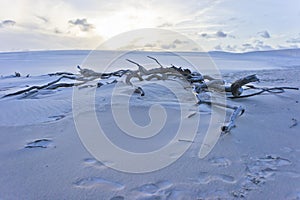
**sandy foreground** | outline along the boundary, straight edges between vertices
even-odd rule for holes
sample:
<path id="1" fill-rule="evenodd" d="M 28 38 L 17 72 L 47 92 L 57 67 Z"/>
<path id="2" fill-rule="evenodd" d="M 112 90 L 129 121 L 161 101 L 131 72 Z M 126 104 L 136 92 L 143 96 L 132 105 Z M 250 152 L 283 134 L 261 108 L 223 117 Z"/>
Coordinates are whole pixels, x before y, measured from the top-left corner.
<path id="1" fill-rule="evenodd" d="M 114 158 L 101 162 L 95 159 L 87 150 L 82 143 L 76 129 L 72 113 L 72 88 L 49 91 L 44 91 L 38 94 L 24 98 L 11 97 L 0 99 L 0 148 L 0 199 L 108 199 L 112 200 L 135 199 L 232 199 L 240 198 L 253 199 L 300 199 L 300 124 L 300 95 L 299 91 L 289 91 L 279 94 L 265 94 L 245 99 L 232 100 L 231 104 L 244 106 L 246 110 L 245 114 L 236 120 L 237 127 L 232 130 L 230 134 L 221 136 L 213 150 L 203 159 L 198 158 L 199 149 L 203 140 L 204 132 L 201 128 L 209 123 L 209 108 L 204 107 L 199 112 L 204 115 L 200 120 L 199 130 L 189 149 L 173 164 L 162 169 L 148 173 L 137 174 L 121 172 L 107 167 L 114 164 Z M 292 67 L 287 69 L 252 71 L 230 73 L 224 74 L 224 78 L 230 80 L 254 73 L 260 78 L 261 82 L 255 85 L 262 86 L 285 86 L 300 87 L 300 68 Z M 46 81 L 40 76 L 26 78 L 1 78 L 0 95 L 13 91 L 26 84 L 32 85 Z M 162 100 L 160 95 L 149 87 L 146 91 L 145 100 L 137 98 L 132 113 L 136 116 L 137 120 L 147 114 L 147 107 L 143 106 L 145 102 Z M 109 110 L 108 102 L 105 91 L 109 91 L 111 87 L 97 88 L 96 103 L 96 112 L 99 117 L 104 116 Z M 171 124 L 165 134 L 167 135 L 178 122 L 175 114 L 168 120 Z M 111 124 L 110 120 L 102 117 L 103 126 L 109 129 Z M 122 143 L 117 136 L 113 136 L 116 141 Z M 167 140 L 168 136 L 164 136 L 161 141 Z M 154 146 L 164 145 L 157 142 Z M 111 132 L 119 130 L 111 128 Z M 151 96 L 147 98 L 147 91 Z M 146 123 L 142 119 L 140 123 Z"/>

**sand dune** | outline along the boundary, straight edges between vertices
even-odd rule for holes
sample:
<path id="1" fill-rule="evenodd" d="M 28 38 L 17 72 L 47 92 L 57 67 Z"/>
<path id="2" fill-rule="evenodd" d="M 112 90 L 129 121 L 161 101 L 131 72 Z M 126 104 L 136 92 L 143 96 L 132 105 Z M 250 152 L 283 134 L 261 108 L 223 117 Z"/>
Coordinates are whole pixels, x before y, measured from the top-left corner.
<path id="1" fill-rule="evenodd" d="M 235 105 L 243 105 L 246 109 L 245 114 L 237 119 L 237 126 L 228 134 L 222 135 L 214 148 L 203 160 L 198 157 L 198 153 L 210 121 L 210 108 L 206 106 L 199 107 L 188 104 L 191 113 L 198 112 L 190 118 L 200 117 L 200 123 L 194 141 L 184 140 L 178 143 L 190 143 L 190 147 L 176 162 L 162 169 L 148 173 L 135 174 L 120 172 L 109 167 L 116 165 L 114 158 L 100 161 L 93 157 L 81 142 L 80 137 L 77 133 L 72 110 L 72 88 L 40 91 L 30 96 L 19 96 L 0 99 L 0 159 L 0 199 L 58 199 L 107 199 L 112 200 L 135 199 L 244 199 L 300 199 L 300 145 L 300 127 L 298 123 L 300 120 L 299 91 L 289 91 L 279 94 L 266 93 L 245 99 L 232 100 L 228 103 Z M 165 106 L 167 117 L 167 128 L 162 129 L 163 134 L 153 137 L 152 143 L 129 141 L 129 136 L 119 136 L 122 132 L 112 121 L 110 98 L 113 85 L 108 85 L 97 89 L 95 97 L 96 101 L 95 108 L 96 115 L 103 125 L 111 134 L 110 139 L 123 148 L 133 151 L 158 149 L 167 144 L 173 138 L 178 126 L 178 104 L 167 90 L 151 82 L 145 89 L 146 93 L 144 98 L 134 94 L 130 99 L 131 105 L 130 110 L 132 117 L 136 123 L 142 126 L 149 123 L 149 107 L 155 103 Z M 289 67 L 269 65 L 274 69 L 250 70 L 233 70 L 222 74 L 226 80 L 234 80 L 240 77 L 254 73 L 261 79 L 257 86 L 287 86 L 300 87 L 300 69 L 298 65 L 298 58 L 284 54 L 286 60 L 295 60 Z M 30 85 L 42 84 L 53 79 L 47 76 L 31 76 L 27 78 L 0 77 L 0 96 Z M 263 60 L 265 54 L 255 53 L 263 61 L 257 61 L 252 59 L 253 54 L 246 56 L 250 66 L 257 66 L 268 62 L 269 57 Z M 241 56 L 222 54 L 220 61 L 226 59 L 227 65 L 234 64 L 237 59 L 245 59 L 245 55 Z M 177 151 L 165 156 L 178 158 Z M 279 59 L 278 53 L 273 53 L 274 58 Z M 83 108 L 80 112 L 92 112 Z M 215 53 L 215 57 L 220 57 L 220 53 Z"/>

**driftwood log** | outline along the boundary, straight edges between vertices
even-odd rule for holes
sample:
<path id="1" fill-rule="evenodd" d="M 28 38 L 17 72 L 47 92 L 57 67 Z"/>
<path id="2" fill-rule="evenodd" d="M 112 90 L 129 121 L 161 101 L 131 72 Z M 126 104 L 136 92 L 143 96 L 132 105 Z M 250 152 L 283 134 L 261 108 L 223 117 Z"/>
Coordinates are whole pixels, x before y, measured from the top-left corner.
<path id="1" fill-rule="evenodd" d="M 90 69 L 84 69 L 79 66 L 76 67 L 79 69 L 79 74 L 75 74 L 67 72 L 60 72 L 48 74 L 50 76 L 60 76 L 59 78 L 44 85 L 38 86 L 34 86 L 12 93 L 4 95 L 2 98 L 24 94 L 23 98 L 34 94 L 38 91 L 44 89 L 53 90 L 59 88 L 73 87 L 74 86 L 88 87 L 91 85 L 84 85 L 83 84 L 96 80 L 114 78 L 114 80 L 105 84 L 110 84 L 118 82 L 118 78 L 125 76 L 125 83 L 134 87 L 135 88 L 134 92 L 142 96 L 146 95 L 142 87 L 134 86 L 132 79 L 135 78 L 141 81 L 149 81 L 153 79 L 162 80 L 166 80 L 172 78 L 172 80 L 182 80 L 189 84 L 198 99 L 198 104 L 205 104 L 217 106 L 232 110 L 231 115 L 225 124 L 221 127 L 221 131 L 225 133 L 229 132 L 235 125 L 235 121 L 237 117 L 243 114 L 246 110 L 241 106 L 234 106 L 232 105 L 219 103 L 210 99 L 203 99 L 200 95 L 209 92 L 232 94 L 226 97 L 234 99 L 249 97 L 261 94 L 265 92 L 274 93 L 281 93 L 288 89 L 298 90 L 298 88 L 292 87 L 283 87 L 261 88 L 251 85 L 247 85 L 250 83 L 259 81 L 256 75 L 250 75 L 239 79 L 230 84 L 226 85 L 224 80 L 220 79 L 216 79 L 208 75 L 203 75 L 198 72 L 192 72 L 188 69 L 186 69 L 172 65 L 169 67 L 165 67 L 155 58 L 150 56 L 146 56 L 150 59 L 154 60 L 159 66 L 159 68 L 146 69 L 144 66 L 134 61 L 127 59 L 128 62 L 134 64 L 139 68 L 136 70 L 120 70 L 109 73 L 102 73 L 96 72 Z M 243 95 L 243 90 L 254 90 L 257 91 L 251 94 Z M 61 79 L 69 79 L 75 81 L 70 83 L 61 83 Z M 92 86 L 100 87 L 105 83 L 99 82 L 97 84 Z"/>
<path id="2" fill-rule="evenodd" d="M 70 79 L 75 80 L 76 78 L 77 77 L 66 76 L 64 75 L 57 79 L 44 85 L 40 86 L 34 86 L 27 88 L 23 90 L 18 91 L 13 93 L 8 94 L 2 97 L 6 97 L 18 95 L 28 92 L 35 90 L 39 90 L 50 87 L 51 86 L 63 79 Z"/>

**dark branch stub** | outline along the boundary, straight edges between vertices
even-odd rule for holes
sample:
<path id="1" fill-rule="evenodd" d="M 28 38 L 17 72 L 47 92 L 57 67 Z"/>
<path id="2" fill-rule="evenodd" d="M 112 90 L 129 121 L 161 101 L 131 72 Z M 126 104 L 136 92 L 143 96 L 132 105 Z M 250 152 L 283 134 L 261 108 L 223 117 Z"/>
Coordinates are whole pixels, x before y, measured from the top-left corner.
<path id="1" fill-rule="evenodd" d="M 150 56 L 146 56 L 149 58 L 153 60 L 162 68 L 163 68 L 163 65 L 155 58 Z"/>
<path id="2" fill-rule="evenodd" d="M 239 79 L 233 83 L 232 83 L 230 88 L 231 90 L 231 92 L 234 97 L 240 96 L 242 94 L 243 90 L 242 86 L 243 86 L 251 82 L 255 82 L 259 81 L 259 80 L 255 74 L 251 75 L 250 75 L 243 78 Z"/>

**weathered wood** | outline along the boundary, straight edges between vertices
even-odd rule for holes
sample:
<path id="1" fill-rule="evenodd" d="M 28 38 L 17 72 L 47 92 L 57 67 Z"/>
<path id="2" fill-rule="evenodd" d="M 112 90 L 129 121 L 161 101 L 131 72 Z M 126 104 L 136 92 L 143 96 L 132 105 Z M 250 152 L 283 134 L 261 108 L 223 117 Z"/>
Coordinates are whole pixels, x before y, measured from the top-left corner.
<path id="1" fill-rule="evenodd" d="M 99 73 L 94 71 L 90 69 L 82 68 L 79 66 L 76 67 L 79 69 L 80 74 L 84 77 L 99 77 L 99 79 L 102 75 L 102 73 Z"/>
<path id="2" fill-rule="evenodd" d="M 242 115 L 245 111 L 245 109 L 243 107 L 239 106 L 238 107 L 234 107 L 234 110 L 231 115 L 229 121 L 226 125 L 223 125 L 221 129 L 223 133 L 227 133 L 231 131 L 230 130 L 236 126 L 235 123 L 235 121 L 237 117 Z"/>
<path id="3" fill-rule="evenodd" d="M 145 94 L 144 90 L 140 87 L 137 87 L 134 91 L 134 93 L 140 94 L 142 96 L 146 95 Z"/>
<path id="4" fill-rule="evenodd" d="M 113 76 L 120 77 L 121 77 L 126 73 L 130 71 L 131 70 L 119 70 L 114 72 L 108 73 L 102 73 L 101 79 L 107 79 Z"/>
<path id="5" fill-rule="evenodd" d="M 68 87 L 72 87 L 75 86 L 75 83 L 57 83 L 59 84 L 55 84 L 48 87 L 45 89 L 50 89 L 54 90 L 55 89 L 64 87 L 64 88 Z"/>
<path id="6" fill-rule="evenodd" d="M 35 89 L 38 90 L 46 88 L 54 84 L 59 82 L 60 80 L 65 79 L 70 79 L 75 80 L 76 78 L 77 77 L 65 76 L 61 76 L 61 77 L 53 81 L 41 86 L 33 86 L 26 89 L 22 90 L 12 93 L 8 94 L 3 96 L 2 98 L 6 97 L 13 96 L 25 93 Z"/>
<path id="7" fill-rule="evenodd" d="M 224 85 L 224 81 L 220 79 L 213 79 L 213 80 L 201 83 L 197 83 L 193 85 L 195 86 L 194 90 L 196 93 L 200 93 L 200 92 L 212 90 L 212 89 L 217 91 L 220 92 L 224 92 L 226 91 L 226 87 Z"/>
<path id="8" fill-rule="evenodd" d="M 222 132 L 225 133 L 230 132 L 231 129 L 235 127 L 235 121 L 237 117 L 242 115 L 245 111 L 245 109 L 241 106 L 233 106 L 228 104 L 224 104 L 222 103 L 216 102 L 209 100 L 201 99 L 198 94 L 197 97 L 199 101 L 198 104 L 204 103 L 210 105 L 214 105 L 219 106 L 224 108 L 228 108 L 234 110 L 231 115 L 229 119 L 227 124 L 222 126 L 221 129 Z"/>
<path id="9" fill-rule="evenodd" d="M 161 68 L 155 68 L 148 70 L 144 67 L 138 63 L 129 59 L 126 59 L 127 61 L 132 63 L 138 66 L 138 70 L 133 71 L 129 71 L 126 75 L 125 83 L 129 85 L 133 85 L 130 80 L 135 77 L 136 79 L 137 77 L 140 81 L 144 80 L 143 77 L 144 76 L 149 76 L 148 79 L 151 80 L 152 78 L 156 78 L 160 80 L 163 79 L 167 79 L 168 76 L 173 76 L 179 78 L 183 80 L 186 80 L 183 75 L 173 68 L 174 67 L 165 68 L 159 67 Z"/>
<path id="10" fill-rule="evenodd" d="M 256 75 L 254 74 L 252 75 L 250 75 L 243 78 L 239 79 L 233 83 L 231 85 L 231 92 L 234 97 L 240 96 L 242 94 L 243 90 L 242 86 L 247 84 L 251 82 L 255 82 L 260 80 L 256 77 Z"/>
<path id="11" fill-rule="evenodd" d="M 261 94 L 265 92 L 274 93 L 279 94 L 277 93 L 282 93 L 286 90 L 299 90 L 299 88 L 295 87 L 273 87 L 269 88 L 263 87 L 264 88 L 256 87 L 251 85 L 247 85 L 245 86 L 251 89 L 255 89 L 260 91 L 251 94 L 236 96 L 228 97 L 232 99 L 240 98 L 244 98 L 254 96 Z"/>
<path id="12" fill-rule="evenodd" d="M 68 72 L 58 72 L 54 73 L 50 73 L 47 75 L 52 76 L 56 76 L 67 75 L 68 76 L 75 75 L 75 74 Z"/>
<path id="13" fill-rule="evenodd" d="M 138 71 L 139 71 L 141 76 L 146 75 L 150 75 L 151 73 L 143 67 L 143 66 L 136 62 L 129 59 L 126 59 L 127 61 L 132 63 L 138 66 Z"/>
<path id="14" fill-rule="evenodd" d="M 209 81 L 214 80 L 216 79 L 208 75 L 203 75 L 203 78 L 209 80 Z"/>
<path id="15" fill-rule="evenodd" d="M 57 72 L 48 75 L 51 76 L 61 76 L 59 78 L 44 85 L 38 86 L 34 86 L 12 93 L 6 95 L 1 98 L 22 94 L 24 94 L 23 97 L 39 94 L 37 92 L 42 89 L 47 89 L 52 90 L 63 87 L 70 87 L 82 85 L 81 88 L 88 87 L 100 87 L 103 83 L 99 82 L 95 85 L 91 85 L 85 84 L 93 81 L 99 79 L 107 79 L 111 77 L 120 77 L 126 76 L 125 79 L 125 83 L 134 87 L 135 87 L 134 93 L 138 93 L 142 96 L 146 95 L 144 91 L 141 87 L 134 86 L 130 79 L 137 78 L 139 81 L 156 79 L 159 80 L 166 80 L 172 77 L 175 82 L 178 78 L 189 84 L 188 87 L 183 88 L 189 88 L 194 87 L 194 92 L 198 100 L 198 104 L 204 103 L 205 104 L 218 106 L 227 109 L 231 109 L 233 110 L 227 122 L 221 127 L 221 131 L 225 133 L 229 132 L 235 126 L 235 122 L 238 116 L 242 115 L 246 110 L 241 106 L 234 106 L 229 104 L 221 103 L 205 97 L 207 91 L 210 93 L 218 92 L 216 93 L 229 92 L 234 96 L 226 96 L 229 98 L 243 98 L 261 94 L 265 92 L 276 93 L 281 93 L 288 89 L 299 90 L 299 88 L 293 87 L 283 87 L 261 88 L 250 85 L 247 83 L 259 81 L 255 74 L 241 78 L 229 85 L 225 85 L 224 81 L 220 79 L 217 79 L 207 75 L 203 75 L 197 72 L 192 72 L 188 69 L 186 69 L 172 65 L 169 67 L 165 67 L 155 58 L 150 56 L 146 56 L 154 61 L 161 67 L 157 68 L 147 69 L 145 67 L 138 63 L 129 59 L 127 61 L 138 66 L 138 70 L 120 70 L 109 73 L 99 73 L 89 69 L 84 69 L 78 66 L 79 72 L 81 74 L 74 75 L 73 73 L 65 72 Z M 243 95 L 243 88 L 257 90 L 259 91 L 251 94 Z M 68 83 L 58 83 L 63 79 L 69 79 L 74 80 L 74 82 Z M 296 126 L 298 122 L 294 119 L 291 127 Z M 105 84 L 113 84 L 119 80 L 116 78 L 113 82 Z M 194 116 L 196 114 L 194 113 L 187 118 Z"/>
<path id="16" fill-rule="evenodd" d="M 165 78 L 162 76 L 160 76 L 156 74 L 151 74 L 153 75 L 148 75 L 150 76 L 145 79 L 145 80 L 149 81 L 156 78 L 158 80 L 162 80 Z"/>
<path id="17" fill-rule="evenodd" d="M 162 64 L 155 58 L 150 56 L 146 56 L 149 58 L 153 60 L 162 68 L 164 68 Z"/>
<path id="18" fill-rule="evenodd" d="M 298 125 L 298 123 L 297 119 L 293 118 L 292 119 L 292 123 L 289 128 L 291 128 Z"/>

